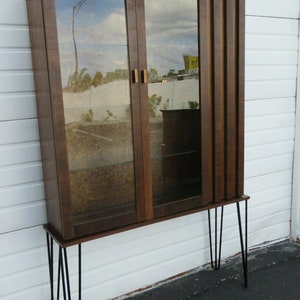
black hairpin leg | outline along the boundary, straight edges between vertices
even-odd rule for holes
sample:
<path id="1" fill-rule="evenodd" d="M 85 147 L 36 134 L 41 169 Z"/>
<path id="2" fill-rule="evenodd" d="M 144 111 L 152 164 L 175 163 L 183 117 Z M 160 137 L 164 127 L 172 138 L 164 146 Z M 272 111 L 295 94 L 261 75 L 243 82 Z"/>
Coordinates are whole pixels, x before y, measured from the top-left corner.
<path id="1" fill-rule="evenodd" d="M 79 287 L 78 295 L 78 299 L 81 300 L 81 244 L 78 244 L 78 289 Z"/>
<path id="2" fill-rule="evenodd" d="M 68 260 L 67 249 L 59 246 L 58 253 L 58 258 L 57 281 L 57 291 L 56 289 L 57 295 L 57 300 L 59 300 L 61 292 L 60 288 L 62 282 L 63 300 L 71 300 L 70 276 L 69 275 Z M 51 300 L 54 300 L 54 260 L 53 241 L 53 237 L 46 231 L 47 239 L 48 260 L 49 268 L 50 283 L 51 295 Z M 81 300 L 81 244 L 78 244 L 78 272 L 79 270 L 78 279 L 78 289 L 79 287 L 78 295 L 78 299 Z"/>
<path id="3" fill-rule="evenodd" d="M 214 249 L 215 250 L 213 251 L 212 241 L 212 236 L 211 219 L 210 210 L 208 210 L 208 214 L 209 232 L 210 252 L 211 261 L 211 265 L 212 269 L 217 270 L 220 268 L 221 252 L 222 241 L 223 221 L 223 214 L 224 208 L 222 205 L 221 210 L 221 215 L 219 239 L 219 252 L 218 249 L 218 212 L 216 207 L 215 210 L 215 222 L 214 231 L 215 229 L 214 238 L 215 242 Z M 213 253 L 214 252 L 214 259 L 213 258 Z"/>
<path id="4" fill-rule="evenodd" d="M 46 232 L 47 241 L 48 259 L 49 272 L 50 282 L 51 296 L 51 300 L 55 299 L 54 298 L 54 288 L 53 281 L 54 283 L 53 266 L 53 238 L 48 234 L 50 233 Z"/>
<path id="5" fill-rule="evenodd" d="M 245 204 L 245 243 L 244 245 L 242 228 L 241 219 L 241 215 L 239 202 L 235 203 L 237 204 L 237 211 L 238 217 L 239 229 L 241 248 L 242 258 L 243 264 L 244 280 L 245 288 L 247 288 L 248 284 L 248 227 L 248 203 L 246 199 Z"/>

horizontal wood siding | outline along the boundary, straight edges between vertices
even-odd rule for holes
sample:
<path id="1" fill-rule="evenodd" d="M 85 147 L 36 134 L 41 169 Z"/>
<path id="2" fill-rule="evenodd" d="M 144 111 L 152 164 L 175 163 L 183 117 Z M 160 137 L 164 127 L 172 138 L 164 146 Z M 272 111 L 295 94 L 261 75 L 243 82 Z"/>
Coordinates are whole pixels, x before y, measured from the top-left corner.
<path id="1" fill-rule="evenodd" d="M 250 234 L 250 244 L 257 244 L 261 238 L 269 242 L 276 233 L 272 230 L 279 230 L 282 237 L 290 235 L 290 220 L 292 176 L 295 124 L 295 103 L 298 56 L 298 27 L 299 1 L 275 1 L 247 1 L 246 36 L 246 68 L 245 139 L 245 193 L 251 194 L 250 209 Z"/>
<path id="2" fill-rule="evenodd" d="M 0 19 L 0 246 L 0 300 L 33 300 L 50 299 L 45 236 L 44 231 L 40 225 L 46 222 L 46 218 L 34 89 L 25 0 L 1 0 Z M 246 47 L 245 160 L 245 193 L 251 195 L 249 203 L 249 245 L 253 246 L 264 242 L 290 236 L 290 213 L 295 116 L 295 105 L 298 39 L 298 22 L 299 0 L 246 0 Z M 93 300 L 108 299 L 152 284 L 209 262 L 207 214 L 204 212 L 175 219 L 115 235 L 83 244 L 83 299 Z M 235 204 L 225 207 L 223 258 L 240 251 Z M 77 268 L 76 247 L 68 248 L 69 256 L 71 280 L 74 296 L 77 292 Z"/>
<path id="3" fill-rule="evenodd" d="M 45 249 L 44 239 L 40 239 L 41 230 L 38 226 L 46 220 L 39 140 L 36 116 L 36 110 L 28 31 L 26 10 L 24 1 L 10 1 L 3 0 L 1 4 L 0 17 L 0 246 L 0 299 L 42 299 L 47 292 L 47 276 L 44 259 L 40 249 Z M 36 281 L 30 282 L 31 275 Z"/>

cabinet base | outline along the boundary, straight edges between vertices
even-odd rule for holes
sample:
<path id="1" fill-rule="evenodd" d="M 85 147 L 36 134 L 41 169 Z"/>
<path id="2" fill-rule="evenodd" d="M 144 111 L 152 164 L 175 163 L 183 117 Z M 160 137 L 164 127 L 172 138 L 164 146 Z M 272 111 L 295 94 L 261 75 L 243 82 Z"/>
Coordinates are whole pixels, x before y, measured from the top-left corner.
<path id="1" fill-rule="evenodd" d="M 81 242 L 73 243 L 61 243 L 60 241 L 46 224 L 44 228 L 46 232 L 48 256 L 49 272 L 50 280 L 51 300 L 55 300 L 55 288 L 56 286 L 56 299 L 60 299 L 60 295 L 62 292 L 64 300 L 71 300 L 71 291 L 69 273 L 67 247 L 77 245 L 78 249 L 78 299 L 81 300 L 81 292 L 82 288 L 81 281 Z M 220 227 L 218 231 L 218 206 L 214 207 L 207 208 L 208 216 L 209 238 L 210 248 L 211 267 L 215 270 L 221 269 L 220 268 L 223 229 L 223 220 L 224 206 L 221 206 L 220 221 Z M 244 197 L 245 204 L 244 219 L 244 233 L 243 231 L 240 202 L 236 202 L 237 213 L 241 248 L 243 273 L 244 273 L 244 284 L 246 289 L 248 285 L 248 206 L 248 197 Z M 55 286 L 54 270 L 54 250 L 53 244 L 54 240 L 58 246 L 58 261 L 56 282 Z M 214 209 L 215 213 L 214 222 L 214 228 L 212 228 L 211 215 L 210 211 Z"/>

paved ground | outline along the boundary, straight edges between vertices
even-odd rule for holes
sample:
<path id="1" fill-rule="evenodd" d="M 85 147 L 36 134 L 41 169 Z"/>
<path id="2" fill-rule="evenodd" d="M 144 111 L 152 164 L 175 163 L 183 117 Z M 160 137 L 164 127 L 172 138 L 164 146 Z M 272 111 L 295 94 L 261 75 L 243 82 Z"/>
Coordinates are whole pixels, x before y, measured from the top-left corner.
<path id="1" fill-rule="evenodd" d="M 248 265 L 248 288 L 244 289 L 244 284 L 241 257 L 236 257 L 223 262 L 220 270 L 214 271 L 207 268 L 199 270 L 180 278 L 155 287 L 144 292 L 124 299 L 129 300 L 187 300 L 204 299 L 225 300 L 229 299 L 237 300 L 241 299 L 245 300 L 249 299 L 254 300 L 259 299 L 300 300 L 300 245 L 289 241 L 280 243 L 254 251 L 249 254 Z"/>

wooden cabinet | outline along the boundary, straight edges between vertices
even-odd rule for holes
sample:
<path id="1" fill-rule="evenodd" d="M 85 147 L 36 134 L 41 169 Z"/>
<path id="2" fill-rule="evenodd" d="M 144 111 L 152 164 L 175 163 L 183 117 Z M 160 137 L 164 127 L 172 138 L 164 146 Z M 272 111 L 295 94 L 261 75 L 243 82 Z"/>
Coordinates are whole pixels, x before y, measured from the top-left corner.
<path id="1" fill-rule="evenodd" d="M 48 228 L 62 241 L 72 241 L 85 240 L 230 203 L 248 199 L 243 193 L 244 135 L 244 0 L 184 0 L 118 0 L 114 1 L 98 0 L 65 1 L 61 0 L 27 0 L 28 13 L 42 153 L 48 221 Z"/>

